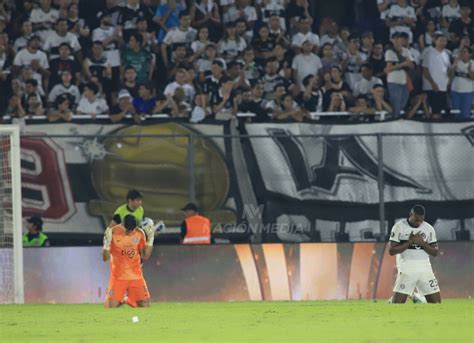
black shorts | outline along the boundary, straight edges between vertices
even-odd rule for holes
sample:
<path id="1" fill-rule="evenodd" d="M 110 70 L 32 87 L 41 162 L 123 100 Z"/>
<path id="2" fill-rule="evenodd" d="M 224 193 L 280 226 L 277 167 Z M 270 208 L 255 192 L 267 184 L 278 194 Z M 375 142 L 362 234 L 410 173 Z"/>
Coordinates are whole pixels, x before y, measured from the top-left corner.
<path id="1" fill-rule="evenodd" d="M 429 91 L 427 92 L 428 102 L 431 108 L 432 113 L 435 114 L 441 114 L 442 110 L 445 110 L 445 115 L 448 114 L 447 93 L 448 92 L 441 92 Z"/>

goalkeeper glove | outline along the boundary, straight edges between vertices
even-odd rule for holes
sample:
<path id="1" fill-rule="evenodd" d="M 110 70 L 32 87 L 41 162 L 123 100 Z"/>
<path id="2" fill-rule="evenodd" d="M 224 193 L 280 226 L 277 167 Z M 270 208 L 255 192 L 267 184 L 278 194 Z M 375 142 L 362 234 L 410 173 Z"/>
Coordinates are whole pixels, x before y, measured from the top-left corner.
<path id="1" fill-rule="evenodd" d="M 110 250 L 110 248 L 112 240 L 112 228 L 108 227 L 107 227 L 104 233 L 103 244 L 103 249 L 106 250 Z"/>
<path id="2" fill-rule="evenodd" d="M 153 244 L 155 236 L 155 232 L 157 231 L 161 231 L 165 227 L 164 222 L 160 221 L 156 224 L 149 218 L 145 218 L 142 223 L 142 229 L 145 231 L 147 238 L 146 246 L 153 246 Z"/>

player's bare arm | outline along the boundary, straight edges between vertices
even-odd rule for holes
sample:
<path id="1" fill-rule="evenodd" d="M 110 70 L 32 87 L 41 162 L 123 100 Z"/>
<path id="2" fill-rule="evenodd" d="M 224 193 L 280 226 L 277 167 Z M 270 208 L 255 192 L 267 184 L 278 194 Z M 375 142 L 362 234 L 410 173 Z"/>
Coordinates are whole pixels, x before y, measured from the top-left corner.
<path id="1" fill-rule="evenodd" d="M 390 245 L 389 254 L 392 256 L 399 254 L 405 251 L 406 250 L 414 243 L 413 240 L 414 235 L 410 235 L 409 240 L 405 242 L 401 243 L 392 241 L 390 241 Z"/>
<path id="2" fill-rule="evenodd" d="M 153 246 L 148 246 L 148 245 L 143 249 L 141 249 L 140 253 L 142 260 L 148 260 L 151 255 L 153 250 Z"/>

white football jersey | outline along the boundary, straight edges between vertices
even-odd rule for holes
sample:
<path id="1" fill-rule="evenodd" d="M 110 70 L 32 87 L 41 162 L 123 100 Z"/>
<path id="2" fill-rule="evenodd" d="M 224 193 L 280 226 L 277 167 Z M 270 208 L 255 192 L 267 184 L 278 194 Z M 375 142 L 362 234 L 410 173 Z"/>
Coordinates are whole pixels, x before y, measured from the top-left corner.
<path id="1" fill-rule="evenodd" d="M 437 242 L 434 228 L 428 223 L 424 222 L 417 228 L 413 227 L 409 224 L 408 219 L 404 219 L 397 222 L 393 227 L 390 236 L 390 241 L 401 243 L 407 242 L 411 233 L 415 234 L 420 232 L 424 239 L 429 244 L 435 243 Z M 397 270 L 401 271 L 411 269 L 425 268 L 427 267 L 431 268 L 429 256 L 419 245 L 412 245 L 402 253 L 396 255 Z"/>

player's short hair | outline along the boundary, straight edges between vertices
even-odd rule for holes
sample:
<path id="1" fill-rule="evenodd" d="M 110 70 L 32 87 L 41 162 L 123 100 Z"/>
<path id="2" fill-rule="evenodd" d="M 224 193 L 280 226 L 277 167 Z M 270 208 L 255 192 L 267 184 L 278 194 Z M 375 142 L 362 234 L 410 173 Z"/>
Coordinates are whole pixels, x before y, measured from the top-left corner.
<path id="1" fill-rule="evenodd" d="M 411 210 L 412 213 L 417 215 L 424 216 L 425 214 L 425 209 L 423 205 L 417 204 L 418 205 L 414 205 Z"/>
<path id="2" fill-rule="evenodd" d="M 126 199 L 129 200 L 142 199 L 143 197 L 141 193 L 137 190 L 129 190 L 129 193 L 128 191 Z"/>
<path id="3" fill-rule="evenodd" d="M 123 221 L 125 229 L 129 231 L 135 229 L 137 226 L 137 222 L 135 216 L 129 214 L 125 216 Z"/>

